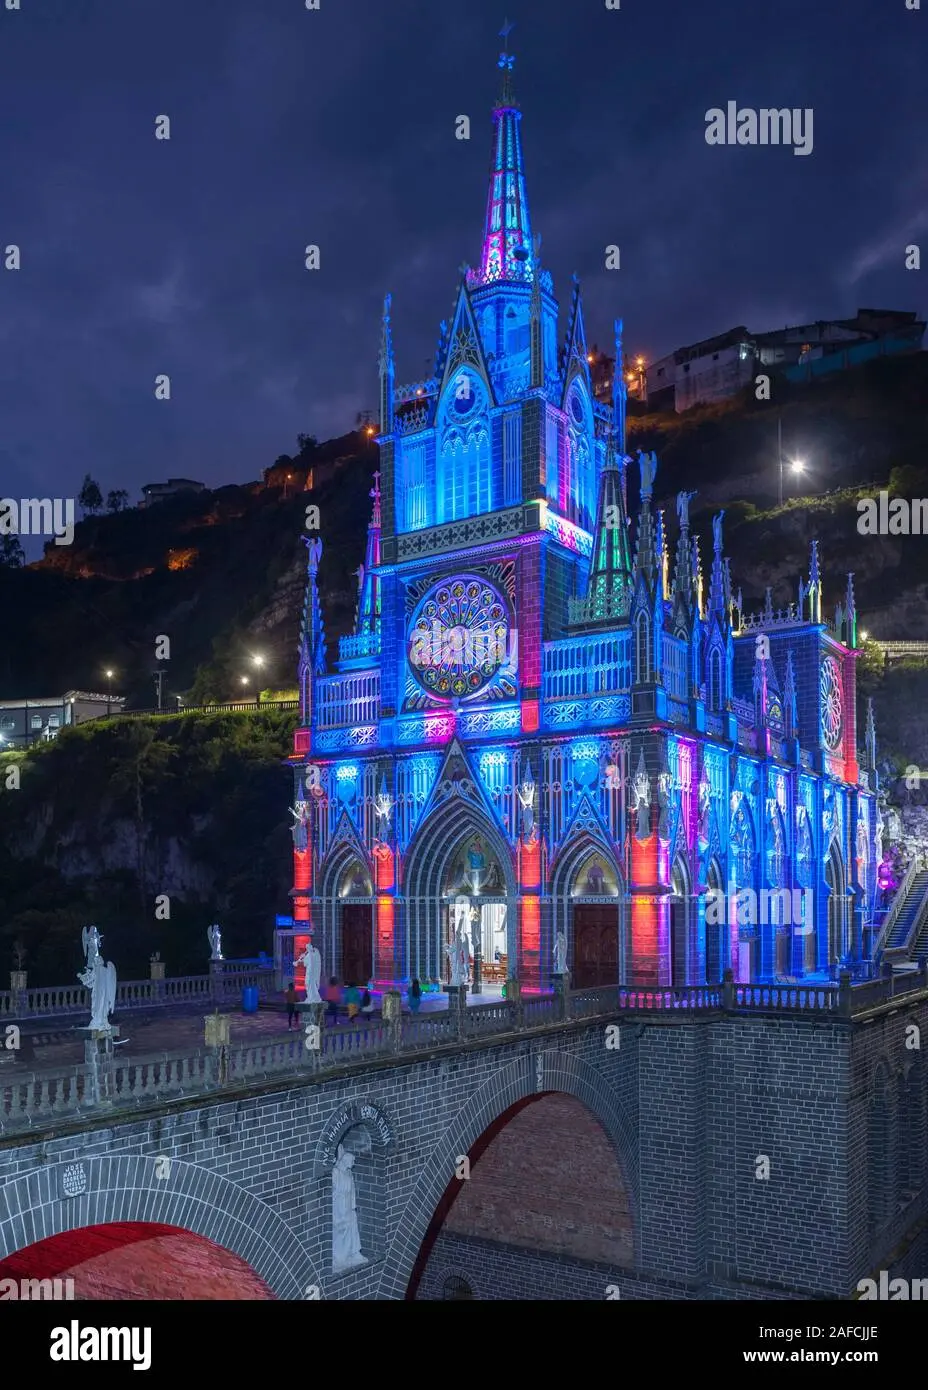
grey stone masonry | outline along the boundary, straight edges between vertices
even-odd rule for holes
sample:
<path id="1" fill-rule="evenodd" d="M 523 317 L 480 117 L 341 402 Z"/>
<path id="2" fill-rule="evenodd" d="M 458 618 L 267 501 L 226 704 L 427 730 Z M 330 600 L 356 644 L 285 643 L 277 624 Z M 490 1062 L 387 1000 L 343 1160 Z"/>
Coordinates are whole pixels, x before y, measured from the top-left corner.
<path id="1" fill-rule="evenodd" d="M 684 1006 L 686 996 L 665 992 L 666 1006 L 649 1012 L 620 1007 L 606 1017 L 553 1021 L 529 1034 L 448 1041 L 431 1054 L 373 1056 L 332 1075 L 311 1067 L 301 1076 L 232 1077 L 221 1093 L 154 1098 L 144 1114 L 51 1117 L 38 1132 L 0 1137 L 0 1257 L 62 1231 L 103 1222 L 160 1222 L 203 1235 L 243 1258 L 279 1298 L 400 1299 L 424 1267 L 421 1297 L 440 1297 L 432 1264 L 449 1245 L 432 1224 L 460 1162 L 490 1130 L 501 1130 L 513 1109 L 550 1092 L 574 1096 L 598 1120 L 610 1144 L 625 1187 L 634 1237 L 634 1260 L 613 1278 L 625 1298 L 847 1297 L 881 1260 L 913 1269 L 926 1248 L 917 1236 L 926 1213 L 924 1138 L 928 1099 L 919 1043 L 928 1028 L 928 990 L 886 1001 L 876 993 L 863 1016 L 763 1007 L 737 1013 Z M 354 1152 L 361 1247 L 369 1263 L 343 1274 L 332 1274 L 331 1175 L 339 1143 Z M 591 1290 L 603 1271 L 552 1274 L 551 1255 L 538 1256 L 539 1288 L 560 1279 L 564 1298 L 605 1297 Z M 529 1254 L 498 1254 L 498 1286 L 524 1289 Z M 492 1273 L 484 1251 L 478 1283 Z"/>

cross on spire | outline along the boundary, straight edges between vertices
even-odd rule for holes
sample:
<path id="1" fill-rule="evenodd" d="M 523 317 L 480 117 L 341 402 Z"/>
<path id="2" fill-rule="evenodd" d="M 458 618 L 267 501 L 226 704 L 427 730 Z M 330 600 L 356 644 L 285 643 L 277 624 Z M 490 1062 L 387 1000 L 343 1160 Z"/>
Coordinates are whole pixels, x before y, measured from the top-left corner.
<path id="1" fill-rule="evenodd" d="M 506 18 L 499 34 L 503 41 L 503 52 L 499 55 L 498 66 L 503 72 L 501 99 L 502 105 L 510 105 L 512 101 L 511 75 L 515 60 L 513 55 L 508 50 L 508 37 L 515 25 Z"/>

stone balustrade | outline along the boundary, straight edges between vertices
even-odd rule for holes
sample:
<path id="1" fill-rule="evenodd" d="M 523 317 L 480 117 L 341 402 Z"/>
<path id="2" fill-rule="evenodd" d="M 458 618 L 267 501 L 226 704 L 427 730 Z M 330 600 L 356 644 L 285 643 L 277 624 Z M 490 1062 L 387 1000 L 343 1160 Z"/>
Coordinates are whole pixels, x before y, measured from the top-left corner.
<path id="1" fill-rule="evenodd" d="M 395 1022 L 371 1021 L 356 1029 L 321 1029 L 318 1048 L 307 1047 L 307 1035 L 300 1033 L 251 1042 L 136 1058 L 100 1055 L 99 1060 L 77 1066 L 10 1072 L 0 1102 L 0 1133 L 39 1132 L 53 1120 L 130 1111 L 174 1098 L 202 1095 L 230 1088 L 242 1090 L 263 1081 L 298 1076 L 330 1076 L 333 1072 L 403 1055 L 405 1061 L 440 1050 L 452 1051 L 471 1041 L 511 1041 L 514 1035 L 537 1033 L 602 1020 L 679 1012 L 707 1020 L 720 1014 L 785 1014 L 853 1020 L 881 1008 L 898 1007 L 898 1000 L 928 995 L 928 969 L 903 976 L 853 985 L 846 974 L 835 984 L 743 984 L 734 982 L 729 971 L 721 984 L 675 988 L 614 986 L 573 991 L 558 987 L 553 995 L 519 997 L 466 1007 L 460 999 L 446 1011 L 420 1015 L 402 1015 Z M 263 972 L 239 968 L 234 977 L 243 980 Z M 35 991 L 37 995 L 60 997 L 68 991 Z"/>
<path id="2" fill-rule="evenodd" d="M 226 1001 L 237 996 L 244 987 L 257 987 L 262 998 L 277 992 L 273 965 L 265 968 L 223 961 L 223 970 L 213 975 L 191 976 L 117 982 L 116 1011 L 157 1008 L 201 1001 Z M 90 993 L 81 984 L 62 986 L 0 991 L 0 1018 L 17 1019 L 44 1017 L 61 1017 L 90 1012 Z"/>

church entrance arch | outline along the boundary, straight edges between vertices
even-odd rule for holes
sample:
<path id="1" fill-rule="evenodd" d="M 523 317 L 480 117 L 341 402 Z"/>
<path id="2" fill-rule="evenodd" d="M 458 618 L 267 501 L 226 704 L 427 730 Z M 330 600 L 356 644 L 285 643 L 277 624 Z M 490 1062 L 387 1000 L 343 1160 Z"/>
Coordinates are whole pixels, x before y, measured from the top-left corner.
<path id="1" fill-rule="evenodd" d="M 714 857 L 708 867 L 707 881 L 705 937 L 706 941 L 706 981 L 710 984 L 717 984 L 721 982 L 726 963 L 726 941 L 727 913 L 722 874 L 717 861 Z"/>
<path id="2" fill-rule="evenodd" d="M 407 924 L 406 957 L 408 977 L 445 985 L 451 979 L 446 949 L 458 930 L 464 937 L 470 953 L 472 985 L 499 984 L 516 973 L 516 893 L 510 853 L 502 835 L 478 807 L 462 798 L 454 798 L 436 808 L 417 834 L 408 856 L 404 878 Z"/>
<path id="3" fill-rule="evenodd" d="M 559 861 L 552 877 L 552 894 L 554 935 L 563 930 L 568 940 L 567 959 L 572 989 L 586 989 L 618 984 L 624 979 L 627 946 L 625 929 L 626 915 L 621 875 L 612 855 L 595 840 L 586 839 Z"/>

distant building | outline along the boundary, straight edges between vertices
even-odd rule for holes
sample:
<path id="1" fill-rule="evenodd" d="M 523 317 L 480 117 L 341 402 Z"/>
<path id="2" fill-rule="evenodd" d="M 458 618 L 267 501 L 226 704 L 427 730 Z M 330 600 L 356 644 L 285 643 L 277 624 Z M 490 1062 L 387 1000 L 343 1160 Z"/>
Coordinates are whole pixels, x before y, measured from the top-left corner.
<path id="1" fill-rule="evenodd" d="M 699 403 L 704 404 L 731 398 L 751 382 L 757 373 L 772 367 L 793 381 L 807 381 L 816 376 L 853 367 L 875 357 L 921 351 L 926 324 L 910 311 L 860 309 L 853 319 L 814 322 L 752 335 L 744 325 L 678 350 L 648 366 L 646 373 L 647 402 L 650 409 L 683 411 Z"/>
<path id="2" fill-rule="evenodd" d="M 181 493 L 188 492 L 197 493 L 207 490 L 204 484 L 198 481 L 179 478 L 173 478 L 165 482 L 154 483 L 143 486 L 142 491 L 143 497 L 139 507 L 146 507 Z"/>
<path id="3" fill-rule="evenodd" d="M 4 747 L 26 747 L 42 739 L 47 740 L 56 737 L 61 728 L 80 724 L 113 713 L 121 713 L 125 697 L 71 690 L 59 697 L 31 698 L 0 701 L 0 744 Z"/>

